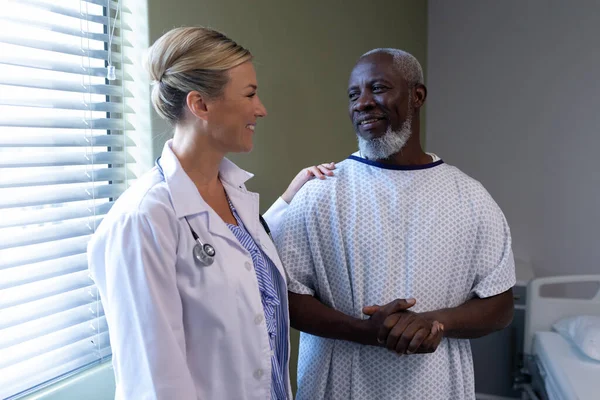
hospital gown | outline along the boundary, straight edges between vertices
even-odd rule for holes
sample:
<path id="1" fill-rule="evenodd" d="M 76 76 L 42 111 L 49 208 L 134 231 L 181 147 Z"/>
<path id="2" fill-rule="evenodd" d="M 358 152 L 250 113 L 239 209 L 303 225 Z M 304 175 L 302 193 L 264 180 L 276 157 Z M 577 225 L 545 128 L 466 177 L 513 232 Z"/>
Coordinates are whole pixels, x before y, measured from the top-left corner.
<path id="1" fill-rule="evenodd" d="M 421 312 L 458 306 L 474 296 L 484 298 L 505 292 L 516 283 L 509 228 L 500 209 L 482 185 L 456 168 L 440 161 L 417 167 L 393 167 L 362 159 L 356 154 L 337 165 L 334 178 L 309 181 L 295 197 L 276 231 L 275 240 L 289 278 L 288 290 L 295 293 L 313 295 L 326 305 L 357 318 L 369 318 L 362 314 L 362 306 L 383 305 L 397 298 L 415 298 L 417 302 L 412 311 Z M 298 369 L 298 400 L 475 399 L 472 357 L 469 340 L 444 338 L 435 353 L 400 356 L 384 348 L 324 338 L 302 333 Z"/>

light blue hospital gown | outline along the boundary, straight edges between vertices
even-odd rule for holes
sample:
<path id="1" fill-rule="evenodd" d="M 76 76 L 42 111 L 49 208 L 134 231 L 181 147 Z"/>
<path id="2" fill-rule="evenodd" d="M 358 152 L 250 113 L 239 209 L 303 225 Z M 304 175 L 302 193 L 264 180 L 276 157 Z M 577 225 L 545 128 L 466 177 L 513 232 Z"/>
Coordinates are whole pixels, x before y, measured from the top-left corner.
<path id="1" fill-rule="evenodd" d="M 412 311 L 420 312 L 458 306 L 474 296 L 487 297 L 502 293 L 516 284 L 509 228 L 500 209 L 482 185 L 456 168 L 440 161 L 411 169 L 394 169 L 353 156 L 337 165 L 336 177 L 309 181 L 295 197 L 276 232 L 276 243 L 289 277 L 288 289 L 294 293 L 315 295 L 325 304 L 357 318 L 368 318 L 362 314 L 362 306 L 387 303 L 397 298 L 416 298 L 417 302 Z M 473 366 L 469 340 L 444 338 L 435 353 L 400 356 L 383 348 L 318 337 L 302 333 L 298 369 L 298 400 L 475 399 Z"/>

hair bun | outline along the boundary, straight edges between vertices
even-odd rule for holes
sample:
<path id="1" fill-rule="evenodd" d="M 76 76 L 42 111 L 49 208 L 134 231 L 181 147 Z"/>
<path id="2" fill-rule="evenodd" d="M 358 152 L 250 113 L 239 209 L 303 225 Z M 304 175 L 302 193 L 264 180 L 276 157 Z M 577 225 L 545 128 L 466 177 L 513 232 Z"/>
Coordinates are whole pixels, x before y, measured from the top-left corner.
<path id="1" fill-rule="evenodd" d="M 227 70 L 253 59 L 250 52 L 221 33 L 212 29 L 200 27 L 183 27 L 171 30 L 159 38 L 151 47 L 148 52 L 146 66 L 149 73 L 152 85 L 152 102 L 155 109 L 160 116 L 173 124 L 178 123 L 184 113 L 187 94 L 193 91 L 197 91 L 208 98 L 214 98 L 220 95 L 228 81 Z"/>

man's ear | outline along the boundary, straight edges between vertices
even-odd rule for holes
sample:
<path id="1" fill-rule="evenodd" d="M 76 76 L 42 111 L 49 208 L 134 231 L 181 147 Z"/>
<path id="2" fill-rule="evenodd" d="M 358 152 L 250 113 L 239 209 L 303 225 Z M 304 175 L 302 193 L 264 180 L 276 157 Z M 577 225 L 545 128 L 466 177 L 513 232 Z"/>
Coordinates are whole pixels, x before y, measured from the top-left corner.
<path id="1" fill-rule="evenodd" d="M 413 89 L 413 93 L 414 99 L 413 104 L 414 108 L 420 108 L 424 105 L 427 95 L 427 88 L 422 84 L 417 84 Z"/>
<path id="2" fill-rule="evenodd" d="M 199 118 L 203 120 L 207 120 L 208 114 L 208 109 L 207 104 L 204 97 L 200 93 L 196 91 L 192 91 L 187 94 L 186 99 L 186 103 L 187 107 L 192 114 Z"/>

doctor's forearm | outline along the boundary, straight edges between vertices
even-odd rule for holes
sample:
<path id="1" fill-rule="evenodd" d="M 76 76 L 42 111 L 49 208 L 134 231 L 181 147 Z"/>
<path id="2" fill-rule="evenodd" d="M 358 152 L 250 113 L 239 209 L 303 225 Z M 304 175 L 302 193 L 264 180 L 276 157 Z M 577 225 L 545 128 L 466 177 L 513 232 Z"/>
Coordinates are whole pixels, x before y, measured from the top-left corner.
<path id="1" fill-rule="evenodd" d="M 313 296 L 296 294 L 292 292 L 288 292 L 289 296 L 290 320 L 292 328 L 314 335 L 327 338 L 350 341 L 366 345 L 378 345 L 376 341 L 376 335 L 363 320 L 352 317 L 325 305 Z"/>
<path id="2" fill-rule="evenodd" d="M 422 313 L 422 315 L 431 320 L 436 320 L 444 325 L 444 337 L 467 339 L 478 338 L 505 328 L 511 323 L 513 316 L 513 298 L 512 289 L 498 295 L 487 298 L 474 298 L 457 307 Z"/>

